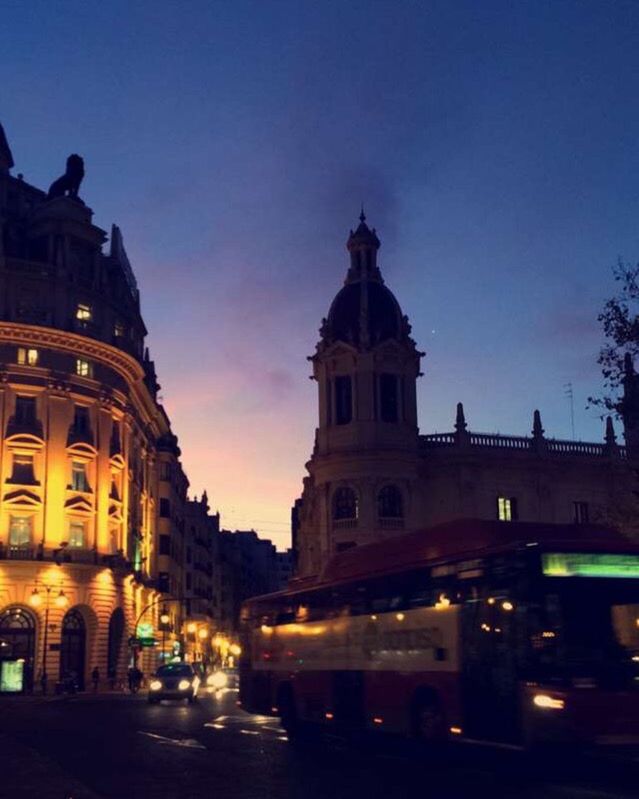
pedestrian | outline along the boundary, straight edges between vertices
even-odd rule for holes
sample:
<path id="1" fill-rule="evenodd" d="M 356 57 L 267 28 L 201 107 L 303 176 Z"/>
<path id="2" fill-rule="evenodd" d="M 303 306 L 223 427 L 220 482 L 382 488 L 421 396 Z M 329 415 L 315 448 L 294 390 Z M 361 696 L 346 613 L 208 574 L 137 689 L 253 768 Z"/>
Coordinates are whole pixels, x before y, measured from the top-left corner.
<path id="1" fill-rule="evenodd" d="M 97 666 L 95 666 L 91 674 L 91 678 L 93 683 L 94 692 L 97 692 L 100 679 L 100 674 L 99 670 Z"/>

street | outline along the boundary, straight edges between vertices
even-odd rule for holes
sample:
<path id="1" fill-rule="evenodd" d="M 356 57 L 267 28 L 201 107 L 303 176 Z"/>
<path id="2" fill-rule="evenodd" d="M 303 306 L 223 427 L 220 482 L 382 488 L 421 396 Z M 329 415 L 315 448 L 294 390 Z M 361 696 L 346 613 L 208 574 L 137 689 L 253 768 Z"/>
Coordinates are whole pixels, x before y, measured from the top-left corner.
<path id="1" fill-rule="evenodd" d="M 417 795 L 434 799 L 471 796 L 527 797 L 635 797 L 639 763 L 630 758 L 584 758 L 561 767 L 538 761 L 532 764 L 519 753 L 494 751 L 486 748 L 459 748 L 433 760 L 405 756 L 405 746 L 391 742 L 356 752 L 339 740 L 301 751 L 292 748 L 275 719 L 248 715 L 236 707 L 236 693 L 231 691 L 217 697 L 204 695 L 194 707 L 179 702 L 148 706 L 145 695 L 90 694 L 42 699 L 29 697 L 2 701 L 2 748 L 4 765 L 0 796 L 4 799 L 90 799 L 136 797 L 152 799 L 194 799 L 217 796 L 245 799 L 280 797 L 284 799 L 354 799 L 389 799 Z"/>

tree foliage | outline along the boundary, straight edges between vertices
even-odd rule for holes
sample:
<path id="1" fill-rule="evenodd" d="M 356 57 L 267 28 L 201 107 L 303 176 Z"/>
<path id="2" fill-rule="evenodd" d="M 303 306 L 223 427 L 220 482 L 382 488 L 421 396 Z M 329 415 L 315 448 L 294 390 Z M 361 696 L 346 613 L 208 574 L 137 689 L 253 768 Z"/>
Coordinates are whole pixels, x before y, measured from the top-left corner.
<path id="1" fill-rule="evenodd" d="M 617 294 L 606 302 L 598 318 L 602 325 L 604 334 L 606 340 L 599 353 L 598 362 L 601 366 L 604 380 L 604 393 L 602 397 L 589 398 L 589 404 L 600 407 L 618 415 L 622 414 L 624 367 L 624 360 L 628 353 L 635 362 L 639 353 L 639 263 L 633 266 L 625 262 L 620 258 L 613 268 L 614 278 L 618 285 Z"/>

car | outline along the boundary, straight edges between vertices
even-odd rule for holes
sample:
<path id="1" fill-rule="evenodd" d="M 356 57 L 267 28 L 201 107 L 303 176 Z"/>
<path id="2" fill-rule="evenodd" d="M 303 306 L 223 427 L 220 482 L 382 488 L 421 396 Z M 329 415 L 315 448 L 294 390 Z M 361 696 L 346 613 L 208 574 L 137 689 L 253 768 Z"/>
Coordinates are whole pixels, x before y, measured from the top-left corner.
<path id="1" fill-rule="evenodd" d="M 189 663 L 169 663 L 159 667 L 149 683 L 148 703 L 158 703 L 162 699 L 187 699 L 190 704 L 196 701 L 200 682 L 200 678 L 194 669 Z"/>

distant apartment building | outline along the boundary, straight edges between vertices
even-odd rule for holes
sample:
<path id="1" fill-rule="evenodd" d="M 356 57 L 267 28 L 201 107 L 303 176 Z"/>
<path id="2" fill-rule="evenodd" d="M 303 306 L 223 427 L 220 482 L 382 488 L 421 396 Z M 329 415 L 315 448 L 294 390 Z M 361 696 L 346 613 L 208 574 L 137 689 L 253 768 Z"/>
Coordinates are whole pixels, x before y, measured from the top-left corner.
<path id="1" fill-rule="evenodd" d="M 282 551 L 276 552 L 277 574 L 277 590 L 281 590 L 287 587 L 289 580 L 293 577 L 294 571 L 294 551 L 290 548 L 282 552 Z"/>
<path id="2" fill-rule="evenodd" d="M 219 563 L 220 582 L 219 591 L 220 625 L 225 632 L 233 632 L 238 630 L 241 605 L 246 598 L 278 590 L 281 571 L 276 550 L 270 540 L 260 539 L 255 530 L 241 531 L 221 530 L 219 537 Z"/>

